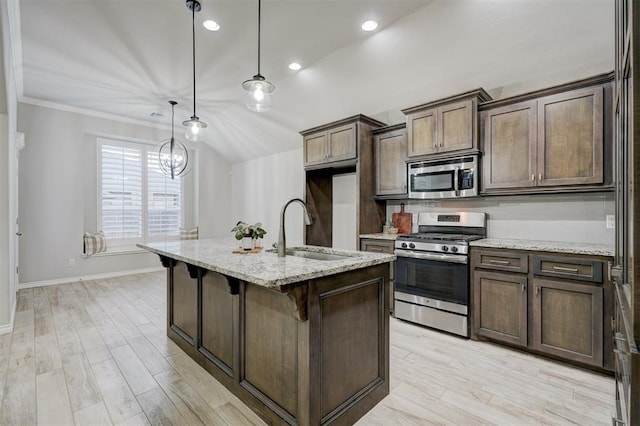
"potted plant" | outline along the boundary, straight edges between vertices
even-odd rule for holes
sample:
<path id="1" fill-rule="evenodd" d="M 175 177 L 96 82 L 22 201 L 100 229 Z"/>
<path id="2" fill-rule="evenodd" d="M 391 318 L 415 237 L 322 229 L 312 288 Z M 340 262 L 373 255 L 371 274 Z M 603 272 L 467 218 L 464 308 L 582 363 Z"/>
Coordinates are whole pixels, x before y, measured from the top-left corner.
<path id="1" fill-rule="evenodd" d="M 242 221 L 238 221 L 236 225 L 231 231 L 235 233 L 235 238 L 240 241 L 242 241 L 242 248 L 245 250 L 249 250 L 253 249 L 256 245 L 256 239 L 262 239 L 266 232 L 262 227 L 262 224 L 258 222 L 252 225 L 250 225 Z"/>

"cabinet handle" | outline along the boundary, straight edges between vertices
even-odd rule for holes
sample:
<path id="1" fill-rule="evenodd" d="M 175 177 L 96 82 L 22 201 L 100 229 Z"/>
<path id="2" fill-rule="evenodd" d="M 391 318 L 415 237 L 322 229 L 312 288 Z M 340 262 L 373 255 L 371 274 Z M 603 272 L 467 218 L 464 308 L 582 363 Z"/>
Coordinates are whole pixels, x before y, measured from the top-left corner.
<path id="1" fill-rule="evenodd" d="M 541 181 L 542 180 L 542 176 L 541 172 L 538 176 L 538 180 Z"/>
<path id="2" fill-rule="evenodd" d="M 540 287 L 539 286 L 535 286 L 535 292 L 536 296 L 539 295 L 540 291 Z"/>
<path id="3" fill-rule="evenodd" d="M 402 189 L 405 190 L 407 189 L 407 185 L 405 184 L 404 183 Z"/>
<path id="4" fill-rule="evenodd" d="M 379 247 L 369 247 L 368 246 L 367 251 L 372 252 L 383 252 L 383 249 Z"/>
<path id="5" fill-rule="evenodd" d="M 533 173 L 531 176 L 531 180 L 534 181 L 535 181 L 535 176 Z"/>
<path id="6" fill-rule="evenodd" d="M 569 268 L 557 266 L 553 266 L 554 271 L 564 273 L 571 273 L 576 274 L 578 273 L 578 269 L 576 268 Z"/>
<path id="7" fill-rule="evenodd" d="M 505 265 L 507 266 L 511 264 L 510 263 L 509 261 L 500 260 L 490 259 L 489 262 L 490 264 Z"/>
<path id="8" fill-rule="evenodd" d="M 526 289 L 526 288 L 525 284 L 522 284 L 521 287 L 522 292 L 524 293 Z"/>

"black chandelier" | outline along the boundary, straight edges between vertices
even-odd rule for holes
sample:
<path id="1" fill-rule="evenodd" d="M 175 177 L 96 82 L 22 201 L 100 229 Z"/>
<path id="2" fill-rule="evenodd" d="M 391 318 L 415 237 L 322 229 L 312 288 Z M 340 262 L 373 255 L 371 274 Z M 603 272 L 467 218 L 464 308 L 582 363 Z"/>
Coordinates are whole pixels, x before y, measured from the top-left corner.
<path id="1" fill-rule="evenodd" d="M 186 126 L 186 131 L 185 136 L 187 140 L 194 141 L 202 141 L 203 139 L 201 129 L 206 128 L 207 124 L 199 119 L 199 118 L 196 114 L 196 82 L 195 59 L 195 13 L 201 11 L 201 5 L 199 1 L 195 0 L 186 0 L 186 6 L 192 13 L 192 43 L 193 87 L 193 114 L 190 119 L 183 122 L 183 125 Z"/>
<path id="2" fill-rule="evenodd" d="M 159 150 L 159 166 L 162 173 L 174 180 L 175 177 L 183 175 L 187 173 L 188 157 L 188 152 L 186 148 L 182 143 L 175 141 L 174 134 L 174 109 L 177 102 L 171 100 L 172 117 L 171 138 L 162 144 Z"/>
<path id="3" fill-rule="evenodd" d="M 249 92 L 246 99 L 246 105 L 250 110 L 258 112 L 264 112 L 269 110 L 271 105 L 271 100 L 270 95 L 275 89 L 274 85 L 265 79 L 265 77 L 260 74 L 260 40 L 261 18 L 261 0 L 258 0 L 258 42 L 257 61 L 258 69 L 257 74 L 252 77 L 252 79 L 244 81 L 242 84 L 243 88 Z"/>

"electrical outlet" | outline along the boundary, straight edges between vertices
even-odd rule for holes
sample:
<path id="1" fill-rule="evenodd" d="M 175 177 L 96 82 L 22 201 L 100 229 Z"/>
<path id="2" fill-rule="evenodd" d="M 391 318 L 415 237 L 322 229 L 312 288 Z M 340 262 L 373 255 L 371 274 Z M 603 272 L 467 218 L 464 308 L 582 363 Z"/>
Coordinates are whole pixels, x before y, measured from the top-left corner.
<path id="1" fill-rule="evenodd" d="M 615 215 L 606 215 L 606 229 L 615 229 Z"/>
<path id="2" fill-rule="evenodd" d="M 69 258 L 68 263 L 68 267 L 72 268 L 76 266 L 76 263 L 74 258 Z"/>

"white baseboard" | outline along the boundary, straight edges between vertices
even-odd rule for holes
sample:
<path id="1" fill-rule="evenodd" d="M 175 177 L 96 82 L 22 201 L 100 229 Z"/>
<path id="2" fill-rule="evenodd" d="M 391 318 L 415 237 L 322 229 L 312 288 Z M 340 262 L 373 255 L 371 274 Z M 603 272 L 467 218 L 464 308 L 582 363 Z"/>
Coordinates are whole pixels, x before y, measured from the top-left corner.
<path id="1" fill-rule="evenodd" d="M 13 302 L 13 307 L 11 308 L 10 321 L 9 323 L 4 325 L 0 325 L 0 335 L 13 332 L 16 311 L 17 305 L 17 294 Z"/>
<path id="2" fill-rule="evenodd" d="M 18 290 L 39 287 L 63 284 L 81 281 L 87 281 L 103 279 L 116 277 L 144 273 L 157 272 L 166 269 L 162 267 L 154 267 L 152 268 L 148 268 L 133 270 L 107 273 L 83 276 L 70 277 L 50 280 L 46 280 L 26 283 L 18 283 Z"/>

